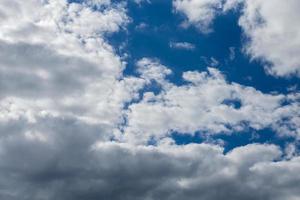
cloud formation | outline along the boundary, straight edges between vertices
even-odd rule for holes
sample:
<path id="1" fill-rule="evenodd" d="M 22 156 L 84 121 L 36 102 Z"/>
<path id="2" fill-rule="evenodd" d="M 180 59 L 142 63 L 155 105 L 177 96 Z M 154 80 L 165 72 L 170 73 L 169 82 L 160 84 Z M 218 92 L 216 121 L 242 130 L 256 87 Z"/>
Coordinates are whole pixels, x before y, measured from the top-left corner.
<path id="1" fill-rule="evenodd" d="M 251 87 L 246 87 L 236 83 L 228 83 L 222 73 L 214 68 L 208 68 L 208 72 L 187 71 L 183 73 L 183 78 L 187 83 L 179 86 L 172 83 L 162 77 L 162 71 L 166 71 L 166 67 L 150 59 L 144 59 L 138 63 L 138 67 L 143 69 L 147 68 L 142 77 L 146 79 L 157 80 L 157 83 L 161 85 L 162 89 L 160 93 L 156 94 L 149 92 L 144 93 L 141 101 L 130 105 L 127 114 L 127 123 L 125 126 L 125 140 L 146 143 L 154 137 L 156 139 L 167 137 L 173 132 L 193 134 L 198 131 L 210 134 L 227 133 L 242 131 L 250 127 L 257 130 L 271 127 L 280 135 L 287 135 L 299 137 L 300 131 L 299 123 L 300 116 L 298 112 L 300 107 L 299 100 L 299 94 L 295 93 L 288 95 L 265 94 Z"/>
<path id="2" fill-rule="evenodd" d="M 164 145 L 160 147 L 144 147 L 108 142 L 100 142 L 90 147 L 92 139 L 81 134 L 76 134 L 76 130 L 74 135 L 63 132 L 56 134 L 61 143 L 46 144 L 28 140 L 12 139 L 1 145 L 5 150 L 5 154 L 1 154 L 1 182 L 2 187 L 1 198 L 12 200 L 35 199 L 56 199 L 60 200 L 79 199 L 111 199 L 115 200 L 128 199 L 170 199 L 174 200 L 185 199 L 193 200 L 203 198 L 210 200 L 215 200 L 225 196 L 233 200 L 244 199 L 285 200 L 296 199 L 299 194 L 298 186 L 300 181 L 300 159 L 296 157 L 288 161 L 273 162 L 282 154 L 276 146 L 254 144 L 238 148 L 225 155 L 220 147 L 206 144 L 194 144 L 183 146 Z"/>
<path id="3" fill-rule="evenodd" d="M 190 71 L 182 73 L 184 81 L 180 86 L 167 79 L 173 72 L 156 59 L 143 58 L 136 63 L 137 76 L 125 76 L 123 72 L 125 64 L 108 40 L 106 36 L 125 28 L 130 20 L 126 10 L 126 3 L 106 0 L 87 0 L 79 3 L 62 0 L 27 0 L 26 3 L 18 0 L 0 0 L 0 171 L 0 199 L 11 200 L 96 200 L 100 199 L 123 200 L 144 199 L 148 200 L 165 199 L 176 200 L 182 199 L 193 200 L 200 199 L 215 200 L 224 197 L 234 200 L 246 199 L 283 200 L 295 199 L 299 196 L 300 172 L 300 160 L 292 144 L 284 151 L 277 146 L 269 144 L 251 144 L 237 148 L 225 154 L 221 146 L 210 144 L 190 144 L 181 146 L 175 144 L 169 133 L 175 131 L 192 134 L 196 131 L 204 131 L 210 134 L 222 132 L 230 133 L 250 127 L 256 129 L 271 127 L 280 134 L 299 138 L 299 94 L 292 92 L 288 95 L 274 94 L 265 94 L 253 88 L 234 83 L 229 83 L 219 70 L 209 67 L 207 72 Z M 147 145 L 148 140 L 155 138 L 156 146 Z M 150 88 L 154 85 L 158 86 L 156 92 Z"/>
<path id="4" fill-rule="evenodd" d="M 129 21 L 122 4 L 118 5 L 112 4 L 108 1 L 88 1 L 82 4 L 72 3 L 62 0 L 44 1 L 32 0 L 25 4 L 18 1 L 8 1 L 2 0 L 0 9 L 4 11 L 0 22 L 2 29 L 0 36 L 1 59 L 0 63 L 1 79 L 1 105 L 9 104 L 15 110 L 9 110 L 7 115 L 18 115 L 22 113 L 31 113 L 31 118 L 42 113 L 48 113 L 54 116 L 66 115 L 85 120 L 91 123 L 106 123 L 115 126 L 124 103 L 132 98 L 136 89 L 134 80 L 130 78 L 122 78 L 122 71 L 124 67 L 120 57 L 114 53 L 114 49 L 106 41 L 104 35 L 117 31 Z M 96 5 L 104 7 L 98 11 L 92 8 Z M 3 119 L 7 120 L 7 116 L 4 112 Z"/>

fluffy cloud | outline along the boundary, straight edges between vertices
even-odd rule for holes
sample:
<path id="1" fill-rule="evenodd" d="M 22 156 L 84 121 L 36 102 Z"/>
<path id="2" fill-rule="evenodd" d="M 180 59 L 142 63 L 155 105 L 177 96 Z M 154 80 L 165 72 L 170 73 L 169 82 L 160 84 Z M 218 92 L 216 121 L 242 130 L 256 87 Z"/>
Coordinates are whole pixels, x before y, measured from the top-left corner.
<path id="1" fill-rule="evenodd" d="M 2 105 L 1 110 L 8 110 L 1 114 L 4 121 L 8 115 L 18 115 L 22 113 L 31 113 L 31 118 L 45 112 L 55 116 L 68 115 L 93 123 L 104 123 L 114 126 L 120 118 L 120 114 L 124 103 L 134 98 L 136 90 L 142 86 L 138 79 L 122 77 L 123 64 L 119 56 L 114 53 L 114 49 L 106 42 L 104 35 L 117 31 L 129 21 L 122 4 L 118 5 L 113 4 L 108 1 L 88 1 L 81 4 L 68 2 L 64 0 L 43 1 L 37 0 L 31 0 L 24 4 L 19 1 L 10 1 L 2 0 L 0 6 L 2 13 L 0 21 L 2 29 L 0 36 L 0 72 L 1 76 L 0 87 L 1 91 L 0 100 Z M 95 10 L 93 5 L 104 6 L 103 9 Z M 6 108 L 8 103 L 13 110 Z"/>
<path id="2" fill-rule="evenodd" d="M 197 130 L 216 131 L 230 131 L 244 128 L 242 121 L 247 121 L 251 127 L 259 129 L 268 126 L 276 127 L 280 132 L 296 136 L 299 132 L 299 106 L 297 93 L 288 96 L 264 94 L 256 90 L 233 83 L 228 83 L 219 71 L 210 68 L 208 72 L 185 72 L 183 76 L 186 82 L 181 87 L 167 80 L 172 71 L 158 62 L 158 60 L 144 58 L 137 62 L 138 77 L 123 76 L 124 64 L 107 40 L 106 35 L 121 30 L 129 21 L 124 3 L 117 3 L 107 0 L 87 0 L 80 3 L 71 3 L 64 0 L 27 0 L 25 4 L 17 0 L 0 0 L 0 142 L 0 199 L 15 200 L 30 200 L 123 199 L 185 199 L 189 200 L 200 199 L 215 200 L 225 196 L 231 199 L 265 199 L 285 200 L 295 199 L 299 194 L 298 186 L 300 181 L 300 166 L 296 151 L 290 146 L 284 154 L 277 146 L 253 144 L 238 148 L 224 155 L 222 147 L 209 144 L 193 144 L 178 146 L 166 135 L 170 130 L 187 131 L 193 132 Z M 155 147 L 142 144 L 152 137 L 162 138 Z M 157 94 L 145 91 L 153 84 L 157 84 L 162 91 Z M 241 106 L 235 105 L 236 101 L 240 102 Z M 132 145 L 137 142 L 143 145 Z"/>
<path id="3" fill-rule="evenodd" d="M 188 20 L 188 23 L 191 23 L 197 26 L 202 32 L 207 33 L 211 31 L 210 27 L 211 23 L 215 17 L 216 14 L 221 7 L 223 3 L 219 0 L 174 0 L 173 3 L 174 8 L 178 11 L 183 13 L 187 16 Z"/>
<path id="4" fill-rule="evenodd" d="M 277 76 L 288 76 L 294 74 L 300 77 L 300 61 L 299 57 L 300 49 L 300 23 L 298 19 L 300 18 L 299 10 L 300 2 L 296 0 L 289 0 L 284 2 L 279 0 L 272 1 L 272 2 L 260 0 L 251 1 L 249 0 L 244 3 L 243 15 L 240 17 L 239 23 L 249 38 L 249 41 L 245 48 L 247 53 L 251 55 L 255 59 L 260 59 L 266 62 L 265 67 L 268 72 Z"/>
<path id="5" fill-rule="evenodd" d="M 159 63 L 159 61 L 154 59 L 147 58 L 143 58 L 136 63 L 138 73 L 139 73 L 141 78 L 143 78 L 146 82 L 150 83 L 151 81 L 155 81 L 161 83 L 165 83 L 165 77 L 171 74 L 171 70 Z"/>
<path id="6" fill-rule="evenodd" d="M 288 76 L 293 75 L 300 76 L 300 61 L 299 57 L 300 49 L 300 26 L 299 21 L 300 15 L 298 9 L 300 5 L 298 0 L 290 0 L 286 1 L 276 0 L 271 2 L 262 0 L 229 0 L 225 1 L 217 0 L 212 1 L 202 0 L 174 0 L 173 2 L 174 8 L 180 12 L 184 13 L 188 20 L 188 22 L 193 24 L 201 30 L 210 30 L 209 27 L 216 15 L 223 14 L 229 10 L 235 8 L 241 8 L 242 12 L 239 23 L 248 39 L 248 41 L 245 45 L 245 52 L 255 59 L 261 60 L 264 64 L 266 71 L 271 74 L 277 76 Z"/>
<path id="7" fill-rule="evenodd" d="M 192 71 L 183 73 L 183 78 L 187 83 L 179 86 L 173 84 L 167 80 L 163 81 L 158 77 L 162 90 L 157 96 L 152 92 L 144 93 L 143 99 L 139 102 L 130 105 L 127 114 L 127 122 L 124 133 L 125 140 L 146 143 L 154 137 L 156 139 L 164 138 L 174 131 L 182 133 L 188 133 L 192 134 L 198 131 L 211 134 L 226 133 L 245 130 L 249 127 L 258 130 L 269 127 L 273 127 L 275 131 L 282 135 L 289 135 L 299 137 L 300 131 L 298 122 L 300 118 L 298 111 L 300 107 L 299 100 L 299 94 L 281 95 L 269 94 L 265 94 L 251 87 L 247 87 L 234 83 L 228 83 L 225 78 L 217 69 L 209 68 L 207 72 L 200 72 Z M 166 67 L 154 62 L 151 66 L 148 62 L 147 67 L 153 67 L 153 70 L 148 69 L 148 71 L 163 71 Z M 163 69 L 158 70 L 159 66 Z"/>

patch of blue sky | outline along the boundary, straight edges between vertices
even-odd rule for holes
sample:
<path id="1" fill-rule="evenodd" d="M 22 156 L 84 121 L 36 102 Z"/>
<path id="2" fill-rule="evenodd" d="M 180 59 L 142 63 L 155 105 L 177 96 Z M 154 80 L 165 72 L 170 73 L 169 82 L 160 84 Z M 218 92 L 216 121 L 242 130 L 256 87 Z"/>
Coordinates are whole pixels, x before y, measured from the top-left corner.
<path id="1" fill-rule="evenodd" d="M 249 129 L 242 132 L 237 132 L 229 134 L 223 133 L 215 135 L 206 134 L 205 132 L 197 132 L 194 134 L 181 133 L 175 132 L 171 133 L 171 135 L 177 145 L 183 145 L 193 143 L 215 143 L 223 146 L 225 154 L 226 153 L 237 147 L 244 146 L 248 144 L 254 143 L 263 144 L 274 144 L 278 146 L 284 150 L 288 144 L 294 144 L 298 146 L 297 142 L 295 138 L 286 136 L 287 137 L 282 137 L 275 134 L 273 130 L 267 128 L 259 131 L 253 129 Z"/>
<path id="2" fill-rule="evenodd" d="M 293 87 L 298 89 L 299 80 L 295 77 L 283 78 L 279 78 L 269 75 L 264 71 L 262 62 L 253 60 L 242 52 L 243 46 L 246 41 L 238 24 L 239 13 L 236 11 L 231 11 L 224 15 L 218 16 L 212 25 L 213 32 L 206 34 L 201 33 L 197 28 L 190 26 L 186 29 L 179 25 L 185 20 L 183 16 L 173 12 L 171 0 L 163 1 L 154 0 L 151 4 L 147 4 L 138 5 L 132 2 L 128 2 L 128 14 L 132 20 L 127 29 L 108 37 L 111 42 L 120 54 L 125 53 L 129 56 L 125 59 L 128 63 L 124 74 L 135 74 L 135 62 L 144 57 L 158 58 L 162 63 L 172 69 L 173 75 L 169 78 L 175 83 L 182 84 L 181 74 L 185 71 L 192 70 L 204 71 L 208 65 L 213 65 L 222 71 L 226 76 L 229 82 L 236 82 L 247 86 L 251 86 L 263 92 L 276 92 L 285 94 Z M 195 45 L 193 51 L 175 48 L 170 48 L 170 42 L 186 42 Z M 231 56 L 234 48 L 234 57 Z M 217 61 L 217 64 L 212 61 Z"/>

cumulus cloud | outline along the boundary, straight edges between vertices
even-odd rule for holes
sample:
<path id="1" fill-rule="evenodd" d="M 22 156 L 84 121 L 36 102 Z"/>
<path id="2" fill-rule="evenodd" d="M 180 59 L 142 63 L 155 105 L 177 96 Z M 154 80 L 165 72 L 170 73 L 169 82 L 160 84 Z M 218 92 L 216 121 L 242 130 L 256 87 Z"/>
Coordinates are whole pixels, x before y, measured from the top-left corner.
<path id="1" fill-rule="evenodd" d="M 167 134 L 170 130 L 187 131 L 205 130 L 211 132 L 239 130 L 244 128 L 243 120 L 247 122 L 248 126 L 258 129 L 268 126 L 276 127 L 279 132 L 295 136 L 299 134 L 299 95 L 292 93 L 288 95 L 278 95 L 264 94 L 254 89 L 234 83 L 228 83 L 223 75 L 217 70 L 210 67 L 208 72 L 185 72 L 183 76 L 185 83 L 179 86 L 169 81 L 168 77 L 173 72 L 155 59 L 144 58 L 136 62 L 138 76 L 123 76 L 124 64 L 105 36 L 120 30 L 130 21 L 126 13 L 125 4 L 107 0 L 87 0 L 80 3 L 71 3 L 65 0 L 27 0 L 26 3 L 16 0 L 0 0 L 0 169 L 0 199 L 13 200 L 43 200 L 110 199 L 115 200 L 150 199 L 184 199 L 191 200 L 200 199 L 215 200 L 225 196 L 232 200 L 239 199 L 290 200 L 299 196 L 300 168 L 298 153 L 289 146 L 284 152 L 274 145 L 253 144 L 237 148 L 224 155 L 222 147 L 209 144 L 193 144 L 178 146 Z M 144 89 L 151 84 L 158 84 L 161 90 L 156 93 Z M 153 136 L 159 138 L 156 146 L 143 145 Z M 234 105 L 237 100 L 241 105 Z"/>
<path id="2" fill-rule="evenodd" d="M 300 61 L 299 57 L 300 49 L 300 23 L 298 19 L 300 18 L 299 10 L 300 2 L 296 0 L 289 0 L 284 2 L 279 0 L 270 2 L 261 0 L 254 1 L 245 1 L 244 4 L 243 14 L 240 19 L 239 22 L 245 33 L 249 38 L 249 42 L 245 45 L 246 52 L 254 59 L 260 59 L 266 62 L 265 67 L 268 72 L 276 76 L 288 76 L 293 74 L 300 77 Z"/>
<path id="3" fill-rule="evenodd" d="M 299 122 L 300 117 L 298 111 L 300 107 L 299 100 L 299 94 L 281 95 L 269 94 L 265 94 L 251 87 L 246 87 L 236 83 L 231 83 L 227 82 L 223 74 L 215 68 L 208 68 L 208 72 L 203 72 L 191 71 L 183 73 L 183 79 L 188 83 L 178 86 L 166 80 L 162 81 L 158 76 L 159 83 L 161 83 L 162 90 L 158 95 L 151 92 L 144 93 L 143 99 L 139 102 L 130 105 L 127 114 L 127 122 L 124 133 L 125 140 L 132 142 L 142 143 L 146 143 L 153 138 L 158 139 L 168 137 L 170 133 L 175 132 L 192 134 L 198 131 L 209 134 L 228 133 L 245 130 L 249 127 L 258 130 L 271 127 L 281 135 L 299 136 Z M 147 63 L 146 67 L 151 68 L 156 72 L 164 70 L 166 67 L 154 62 L 153 64 Z M 156 69 L 161 67 L 161 70 Z"/>
<path id="4" fill-rule="evenodd" d="M 129 21 L 122 4 L 118 5 L 112 4 L 108 1 L 88 1 L 81 4 L 68 2 L 64 0 L 43 1 L 31 0 L 24 4 L 19 1 L 10 1 L 2 0 L 0 6 L 3 12 L 0 22 L 2 29 L 0 36 L 0 49 L 1 93 L 0 98 L 2 106 L 8 103 L 15 109 L 4 113 L 2 118 L 6 119 L 5 115 L 16 115 L 10 112 L 21 113 L 29 113 L 33 116 L 38 115 L 42 112 L 47 112 L 53 115 L 69 115 L 86 120 L 90 123 L 108 123 L 115 127 L 115 122 L 119 121 L 120 115 L 124 102 L 131 100 L 138 87 L 138 79 L 122 78 L 123 64 L 119 56 L 115 54 L 113 49 L 106 41 L 104 35 L 117 31 Z M 90 5 L 105 5 L 104 9 L 96 10 Z"/>
<path id="5" fill-rule="evenodd" d="M 176 11 L 178 11 L 185 14 L 187 18 L 189 23 L 196 25 L 198 29 L 205 33 L 211 32 L 211 30 L 212 30 L 210 26 L 216 15 L 216 14 L 221 7 L 223 3 L 219 0 L 173 0 L 173 5 Z"/>
<path id="6" fill-rule="evenodd" d="M 170 75 L 171 74 L 171 70 L 159 63 L 159 60 L 147 58 L 143 58 L 136 63 L 138 73 L 139 73 L 141 78 L 142 78 L 148 82 L 153 81 L 153 80 L 160 83 L 164 83 L 165 81 L 166 76 Z"/>
<path id="7" fill-rule="evenodd" d="M 242 10 L 239 23 L 248 39 L 247 43 L 244 46 L 245 52 L 250 55 L 252 59 L 257 59 L 263 62 L 264 65 L 267 72 L 275 76 L 288 76 L 293 75 L 300 76 L 300 63 L 299 54 L 300 50 L 299 46 L 300 40 L 300 28 L 299 20 L 300 16 L 298 8 L 299 8 L 299 1 L 295 0 L 282 1 L 280 0 L 273 1 L 255 0 L 229 0 L 225 1 L 217 0 L 212 1 L 200 0 L 173 0 L 174 8 L 186 16 L 189 23 L 193 24 L 201 30 L 211 30 L 210 26 L 213 20 L 217 15 L 226 13 L 228 10 L 240 8 Z"/>
<path id="8" fill-rule="evenodd" d="M 295 198 L 299 195 L 298 185 L 300 180 L 299 173 L 300 167 L 299 158 L 295 157 L 290 161 L 273 162 L 282 154 L 276 146 L 254 144 L 238 148 L 229 153 L 224 155 L 220 147 L 204 144 L 180 146 L 166 145 L 162 147 L 144 147 L 108 142 L 100 142 L 89 148 L 93 137 L 87 137 L 81 134 L 65 134 L 61 132 L 55 136 L 63 142 L 48 144 L 41 144 L 35 141 L 12 138 L 1 144 L 5 149 L 5 154 L 1 153 L 1 170 L 6 173 L 1 173 L 1 198 L 14 200 L 33 199 L 56 199 L 60 200 L 79 199 L 170 199 L 174 200 L 185 199 L 193 200 L 203 198 L 210 200 L 215 200 L 225 196 L 233 200 L 244 199 L 274 199 L 287 200 Z"/>

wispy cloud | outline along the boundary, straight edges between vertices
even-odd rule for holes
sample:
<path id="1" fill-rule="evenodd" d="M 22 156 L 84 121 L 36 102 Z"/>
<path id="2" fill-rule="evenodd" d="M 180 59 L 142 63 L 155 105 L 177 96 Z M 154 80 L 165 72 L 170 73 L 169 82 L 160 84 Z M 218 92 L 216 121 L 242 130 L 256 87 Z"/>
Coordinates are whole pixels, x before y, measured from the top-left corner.
<path id="1" fill-rule="evenodd" d="M 188 42 L 170 42 L 169 44 L 170 48 L 178 49 L 189 50 L 193 50 L 197 47 L 193 44 Z"/>

